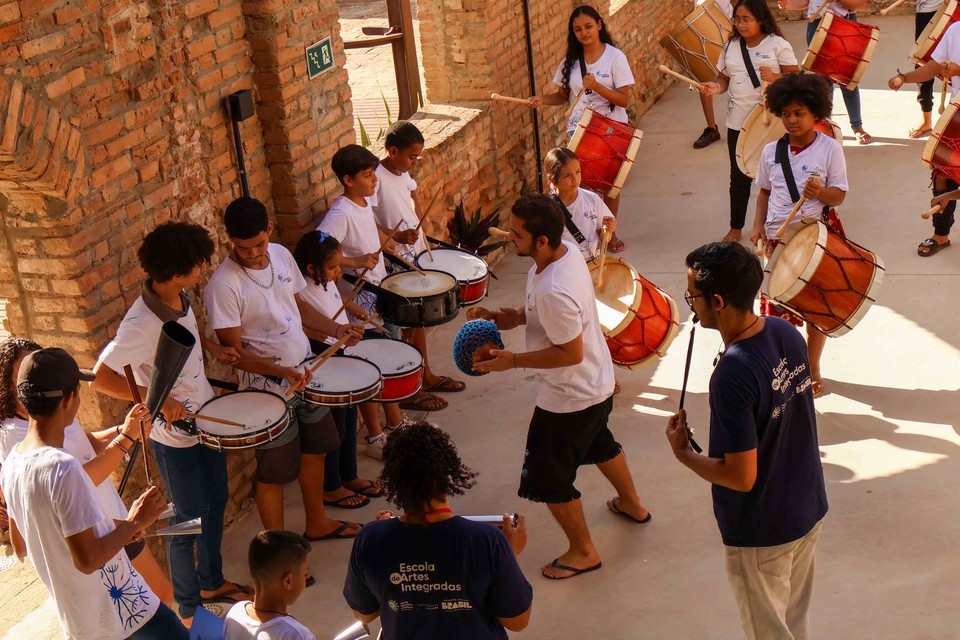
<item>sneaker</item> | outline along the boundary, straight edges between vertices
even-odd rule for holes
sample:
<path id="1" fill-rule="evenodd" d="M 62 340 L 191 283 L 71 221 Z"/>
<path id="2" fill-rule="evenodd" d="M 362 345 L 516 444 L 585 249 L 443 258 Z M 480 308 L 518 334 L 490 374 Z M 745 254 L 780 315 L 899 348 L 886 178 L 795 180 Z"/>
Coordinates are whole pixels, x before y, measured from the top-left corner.
<path id="1" fill-rule="evenodd" d="M 383 460 L 383 449 L 386 442 L 388 433 L 391 428 L 387 427 L 384 432 L 374 437 L 366 437 L 365 455 L 374 459 L 379 460 Z"/>
<path id="2" fill-rule="evenodd" d="M 695 141 L 693 145 L 695 149 L 700 149 L 720 140 L 720 135 L 717 128 L 706 127 L 700 137 Z"/>

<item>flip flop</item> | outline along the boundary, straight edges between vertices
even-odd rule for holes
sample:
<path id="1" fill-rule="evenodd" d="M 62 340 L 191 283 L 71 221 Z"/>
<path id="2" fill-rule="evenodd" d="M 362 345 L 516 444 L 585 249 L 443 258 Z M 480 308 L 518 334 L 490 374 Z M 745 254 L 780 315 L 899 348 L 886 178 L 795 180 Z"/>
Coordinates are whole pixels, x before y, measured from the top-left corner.
<path id="1" fill-rule="evenodd" d="M 368 498 L 378 498 L 384 496 L 385 492 L 382 486 L 378 487 L 372 492 L 368 491 L 376 486 L 372 480 L 366 480 L 367 485 L 359 489 L 347 489 L 354 491 L 355 493 Z"/>
<path id="2" fill-rule="evenodd" d="M 872 144 L 873 140 L 872 135 L 865 131 L 855 132 L 856 138 L 859 144 L 864 145 Z"/>
<path id="3" fill-rule="evenodd" d="M 608 505 L 608 508 L 615 514 L 628 518 L 638 524 L 647 524 L 652 518 L 652 513 L 648 512 L 648 516 L 642 520 L 638 519 L 626 512 L 619 509 L 617 506 L 620 498 L 613 498 Z"/>
<path id="4" fill-rule="evenodd" d="M 346 509 L 358 509 L 370 504 L 370 498 L 355 491 L 352 495 L 345 496 L 337 500 L 323 500 L 323 504 L 326 506 L 335 507 Z M 364 499 L 360 503 L 352 504 L 344 504 L 348 501 L 359 497 Z"/>
<path id="5" fill-rule="evenodd" d="M 341 523 L 341 526 L 329 533 L 325 535 L 317 537 L 311 537 L 304 532 L 303 537 L 311 542 L 342 539 L 351 539 L 356 537 L 357 533 L 346 535 L 339 535 L 343 532 L 349 529 L 353 528 L 354 524 L 342 521 L 337 521 Z M 357 527 L 362 528 L 362 523 Z"/>
<path id="6" fill-rule="evenodd" d="M 622 240 L 618 239 L 609 242 L 607 246 L 607 250 L 611 253 L 622 253 L 625 249 L 625 245 Z"/>
<path id="7" fill-rule="evenodd" d="M 441 376 L 440 380 L 435 384 L 427 388 L 423 389 L 426 392 L 461 392 L 465 390 L 466 386 L 464 382 L 454 379 L 448 376 Z"/>
<path id="8" fill-rule="evenodd" d="M 913 139 L 917 139 L 924 136 L 929 134 L 933 131 L 932 127 L 926 127 L 920 128 L 909 129 L 908 136 Z"/>
<path id="9" fill-rule="evenodd" d="M 202 604 L 225 603 L 235 603 L 250 599 L 251 594 L 253 594 L 253 590 L 249 587 L 237 584 L 237 588 L 228 590 L 210 598 L 202 598 Z M 240 598 L 235 598 L 229 597 L 243 593 L 244 597 Z"/>
<path id="10" fill-rule="evenodd" d="M 400 403 L 401 410 L 420 411 L 438 411 L 446 408 L 450 404 L 444 399 L 431 393 L 427 393 L 416 400 L 408 400 Z M 432 407 L 427 406 L 425 404 L 437 400 L 442 401 L 442 406 Z"/>
<path id="11" fill-rule="evenodd" d="M 919 244 L 918 249 L 918 255 L 922 257 L 929 257 L 934 255 L 951 244 L 950 240 L 948 240 L 942 244 L 931 238 L 928 238 Z M 922 251 L 927 248 L 926 252 Z"/>
<path id="12" fill-rule="evenodd" d="M 602 566 L 602 562 L 598 562 L 596 565 L 586 568 L 580 569 L 560 564 L 559 563 L 559 557 L 551 562 L 550 567 L 554 568 L 558 568 L 562 570 L 571 572 L 571 575 L 560 577 L 551 577 L 540 571 L 545 578 L 553 580 L 563 580 L 571 578 L 600 569 Z"/>

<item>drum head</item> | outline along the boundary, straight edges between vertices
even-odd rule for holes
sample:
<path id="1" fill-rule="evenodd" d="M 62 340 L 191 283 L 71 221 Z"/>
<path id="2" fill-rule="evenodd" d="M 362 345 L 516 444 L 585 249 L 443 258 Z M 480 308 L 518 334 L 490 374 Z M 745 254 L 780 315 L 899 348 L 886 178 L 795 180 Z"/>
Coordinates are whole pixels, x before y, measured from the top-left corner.
<path id="1" fill-rule="evenodd" d="M 738 166 L 743 173 L 752 179 L 756 177 L 763 150 L 766 145 L 777 140 L 785 134 L 786 130 L 781 119 L 768 112 L 769 118 L 765 125 L 763 115 L 766 110 L 763 105 L 758 105 L 750 114 L 744 124 L 737 142 L 736 159 Z"/>
<path id="2" fill-rule="evenodd" d="M 955 150 L 958 146 L 957 127 L 954 123 L 957 118 L 958 109 L 960 109 L 960 103 L 951 101 L 935 124 L 922 153 L 922 161 L 931 168 L 938 168 L 950 170 L 960 167 L 960 158 Z M 956 178 L 948 173 L 952 178 Z"/>
<path id="3" fill-rule="evenodd" d="M 714 0 L 709 0 L 698 6 L 674 27 L 659 43 L 684 67 L 689 75 L 702 82 L 713 80 L 717 74 L 716 66 L 722 53 L 724 45 L 733 33 L 733 27 L 730 20 Z"/>
<path id="4" fill-rule="evenodd" d="M 816 270 L 816 265 L 812 263 L 821 233 L 826 233 L 826 226 L 812 218 L 801 222 L 787 234 L 781 245 L 777 247 L 770 269 L 770 277 L 768 287 L 768 296 L 775 299 L 783 296 L 802 278 L 809 279 L 808 273 Z"/>
<path id="5" fill-rule="evenodd" d="M 601 328 L 605 334 L 616 333 L 632 321 L 634 311 L 638 310 L 643 292 L 638 281 L 639 273 L 623 259 L 607 257 L 603 273 L 602 287 L 595 288 L 596 299 Z M 591 275 L 596 282 L 596 273 L 600 265 L 593 262 L 590 266 Z"/>
<path id="6" fill-rule="evenodd" d="M 197 414 L 243 423 L 246 427 L 238 427 L 217 423 L 196 418 L 197 427 L 204 432 L 218 436 L 241 436 L 262 431 L 271 427 L 283 420 L 287 413 L 287 404 L 280 396 L 266 391 L 246 390 L 226 394 L 212 399 L 203 404 Z"/>
<path id="7" fill-rule="evenodd" d="M 401 296 L 418 298 L 441 294 L 458 287 L 459 283 L 453 276 L 445 272 L 430 270 L 421 274 L 411 271 L 395 274 L 384 279 L 380 284 L 381 288 Z"/>
<path id="8" fill-rule="evenodd" d="M 414 346 L 402 341 L 388 338 L 372 338 L 363 340 L 356 345 L 345 349 L 346 354 L 358 357 L 375 364 L 384 376 L 403 374 L 419 369 L 423 364 L 423 357 L 420 351 Z"/>
<path id="9" fill-rule="evenodd" d="M 373 363 L 357 357 L 349 356 L 334 355 L 314 372 L 312 380 L 306 389 L 322 392 L 329 395 L 347 394 L 375 386 L 381 379 L 380 369 Z"/>
<path id="10" fill-rule="evenodd" d="M 430 269 L 452 274 L 459 282 L 473 282 L 486 278 L 489 270 L 485 261 L 477 256 L 468 252 L 457 249 L 445 248 L 432 249 L 432 255 L 425 251 L 420 253 L 416 259 L 417 266 L 423 269 Z"/>

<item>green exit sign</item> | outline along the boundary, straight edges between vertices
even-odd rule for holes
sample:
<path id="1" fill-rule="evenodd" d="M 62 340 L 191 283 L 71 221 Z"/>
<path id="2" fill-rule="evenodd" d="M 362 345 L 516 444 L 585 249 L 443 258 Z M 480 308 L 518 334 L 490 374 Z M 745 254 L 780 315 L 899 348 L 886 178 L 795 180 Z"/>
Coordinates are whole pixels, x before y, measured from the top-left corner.
<path id="1" fill-rule="evenodd" d="M 312 79 L 333 67 L 333 52 L 331 39 L 328 37 L 311 45 L 306 48 L 306 59 L 309 79 Z"/>

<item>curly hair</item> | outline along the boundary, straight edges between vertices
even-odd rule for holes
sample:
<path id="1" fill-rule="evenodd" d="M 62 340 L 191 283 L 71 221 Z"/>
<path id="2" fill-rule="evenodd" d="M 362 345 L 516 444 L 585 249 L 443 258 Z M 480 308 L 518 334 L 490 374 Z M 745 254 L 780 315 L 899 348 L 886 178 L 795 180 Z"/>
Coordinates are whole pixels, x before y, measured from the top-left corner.
<path id="1" fill-rule="evenodd" d="M 586 15 L 600 24 L 599 35 L 600 41 L 611 46 L 617 46 L 606 28 L 606 24 L 597 10 L 587 5 L 583 5 L 574 9 L 569 18 L 568 23 L 567 48 L 561 71 L 562 79 L 561 89 L 569 98 L 570 92 L 569 82 L 571 70 L 583 55 L 583 47 L 574 33 L 573 24 L 574 20 L 582 15 Z"/>
<path id="2" fill-rule="evenodd" d="M 384 466 L 379 479 L 385 490 L 386 499 L 408 514 L 423 516 L 429 501 L 453 495 L 462 495 L 475 484 L 477 474 L 463 464 L 455 446 L 448 434 L 424 421 L 397 430 L 389 436 L 383 452 Z"/>
<path id="3" fill-rule="evenodd" d="M 304 277 L 311 277 L 316 285 L 321 285 L 326 292 L 328 283 L 325 271 L 326 264 L 341 246 L 338 240 L 331 235 L 314 230 L 306 233 L 301 237 L 296 246 L 293 254 L 300 270 Z M 309 275 L 307 267 L 313 266 L 313 276 Z"/>
<path id="4" fill-rule="evenodd" d="M 27 339 L 14 337 L 4 340 L 0 345 L 0 421 L 16 417 L 17 407 L 17 394 L 16 381 L 13 376 L 15 363 L 23 356 L 34 351 L 39 351 L 42 347 L 36 343 Z"/>
<path id="5" fill-rule="evenodd" d="M 208 231 L 197 224 L 181 222 L 169 222 L 160 225 L 147 234 L 137 253 L 141 267 L 154 282 L 161 283 L 167 282 L 176 276 L 187 276 L 197 267 L 209 263 L 214 252 L 214 243 Z"/>
<path id="6" fill-rule="evenodd" d="M 734 16 L 739 8 L 743 7 L 759 22 L 761 33 L 768 35 L 774 35 L 783 37 L 783 35 L 766 1 L 767 0 L 740 0 L 736 5 L 734 12 Z M 740 38 L 739 31 L 734 29 L 730 39 Z"/>
<path id="7" fill-rule="evenodd" d="M 827 80 L 818 75 L 812 74 L 787 74 L 769 85 L 766 94 L 768 111 L 779 117 L 790 104 L 796 103 L 806 107 L 818 120 L 830 117 L 832 110 L 832 88 Z"/>

